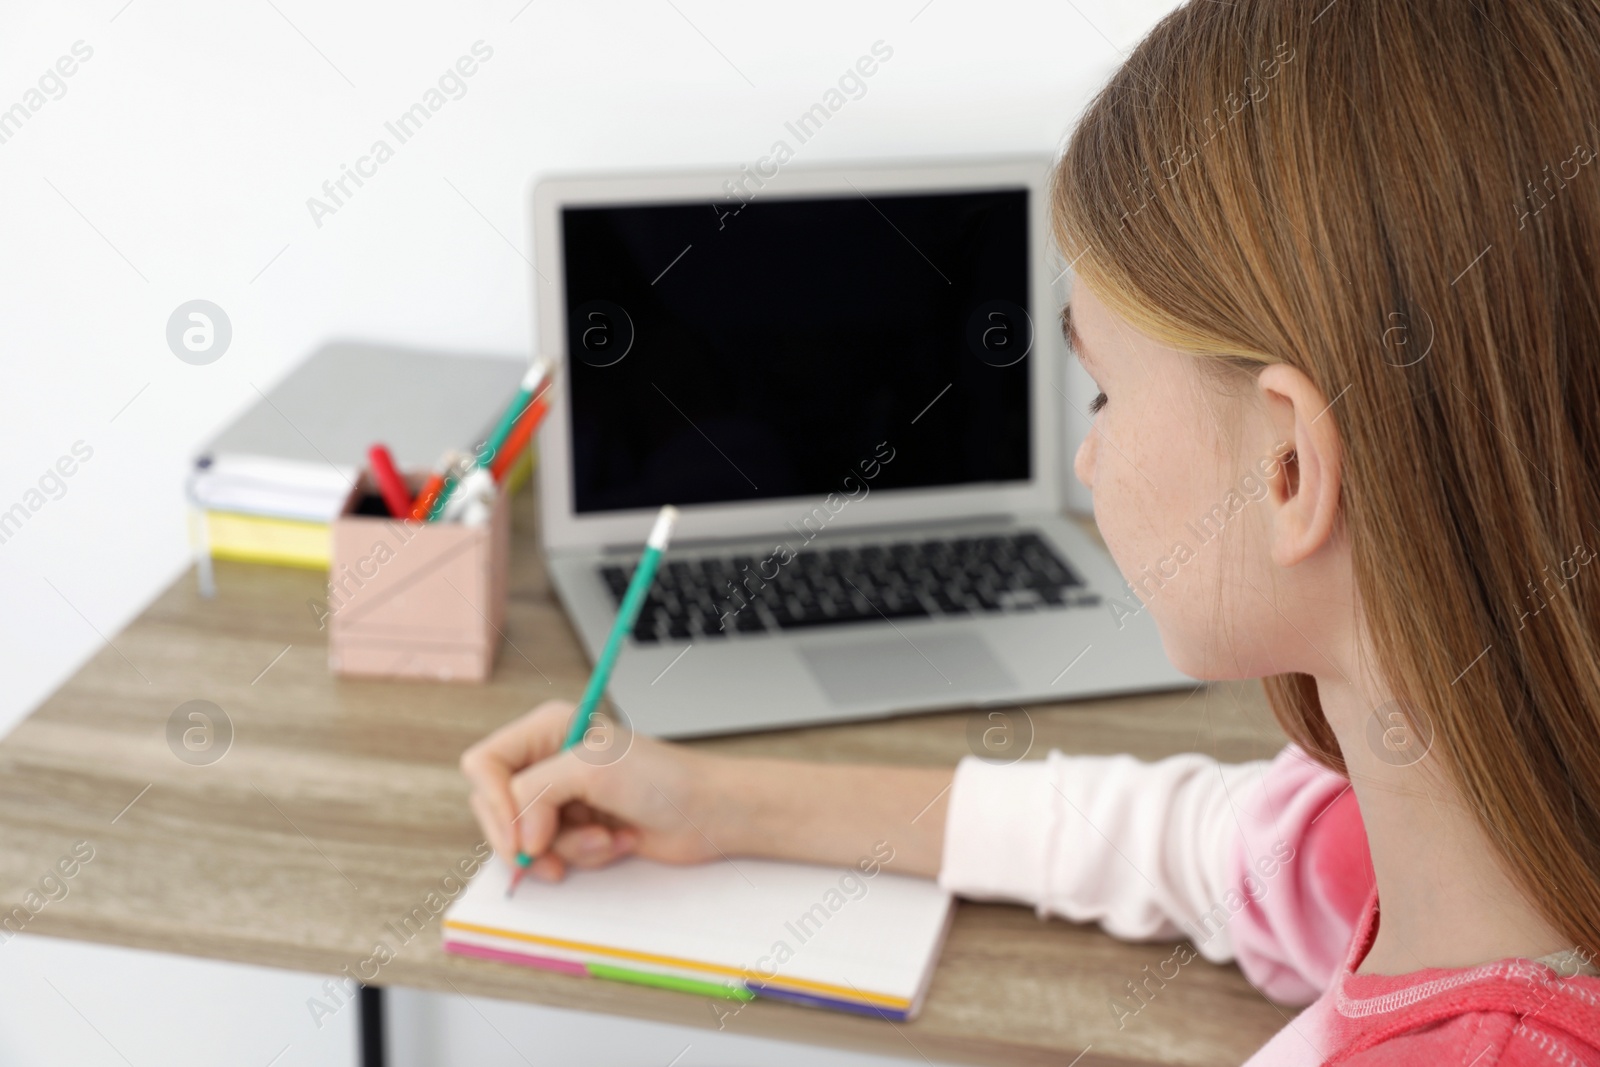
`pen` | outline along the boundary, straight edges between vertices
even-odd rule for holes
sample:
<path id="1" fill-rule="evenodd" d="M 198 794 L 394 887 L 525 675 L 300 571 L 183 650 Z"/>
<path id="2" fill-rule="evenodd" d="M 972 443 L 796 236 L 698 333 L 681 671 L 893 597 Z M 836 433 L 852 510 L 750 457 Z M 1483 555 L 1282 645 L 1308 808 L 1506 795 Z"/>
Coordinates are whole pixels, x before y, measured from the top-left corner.
<path id="1" fill-rule="evenodd" d="M 678 510 L 670 504 L 662 508 L 647 539 L 643 553 L 623 597 L 616 619 L 575 713 L 562 752 L 582 742 L 595 709 L 603 695 L 624 641 L 631 632 L 646 598 L 678 517 Z M 517 869 L 513 872 L 506 896 L 511 896 L 532 862 L 532 857 L 519 850 L 516 857 Z"/>
<path id="2" fill-rule="evenodd" d="M 404 519 L 411 514 L 413 505 L 407 485 L 395 466 L 391 452 L 382 444 L 373 444 L 368 451 L 369 464 L 381 494 L 392 517 Z"/>

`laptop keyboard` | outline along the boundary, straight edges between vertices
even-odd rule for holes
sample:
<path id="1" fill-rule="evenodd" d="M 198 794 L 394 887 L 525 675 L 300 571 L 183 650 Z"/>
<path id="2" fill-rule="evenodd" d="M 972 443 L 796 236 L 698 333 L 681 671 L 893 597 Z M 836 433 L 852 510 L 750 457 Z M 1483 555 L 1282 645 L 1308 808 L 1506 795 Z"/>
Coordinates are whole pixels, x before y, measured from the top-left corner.
<path id="1" fill-rule="evenodd" d="M 784 564 L 781 556 L 728 555 L 664 561 L 637 620 L 633 637 L 643 643 L 720 639 L 732 634 L 748 636 L 857 622 L 1034 611 L 1097 605 L 1101 600 L 1037 532 L 914 540 L 800 551 Z M 598 568 L 616 606 L 620 604 L 634 568 L 605 563 Z"/>

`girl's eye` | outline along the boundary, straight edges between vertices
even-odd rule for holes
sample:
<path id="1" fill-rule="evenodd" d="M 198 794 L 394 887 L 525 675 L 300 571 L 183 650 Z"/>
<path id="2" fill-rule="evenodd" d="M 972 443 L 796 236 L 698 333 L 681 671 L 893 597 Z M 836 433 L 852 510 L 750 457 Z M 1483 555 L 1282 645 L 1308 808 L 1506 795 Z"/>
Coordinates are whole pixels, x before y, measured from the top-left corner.
<path id="1" fill-rule="evenodd" d="M 1107 396 L 1102 390 L 1091 402 L 1089 406 L 1089 412 L 1091 416 L 1098 414 L 1105 406 L 1107 402 Z"/>

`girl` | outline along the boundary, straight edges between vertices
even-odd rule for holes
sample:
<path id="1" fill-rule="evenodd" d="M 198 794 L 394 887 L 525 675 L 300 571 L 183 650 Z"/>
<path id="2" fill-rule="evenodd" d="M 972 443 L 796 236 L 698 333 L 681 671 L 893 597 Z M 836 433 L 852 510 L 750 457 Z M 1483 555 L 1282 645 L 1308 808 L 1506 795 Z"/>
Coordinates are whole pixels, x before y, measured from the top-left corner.
<path id="1" fill-rule="evenodd" d="M 965 896 L 1020 900 L 1129 938 L 1188 936 L 1208 959 L 1235 959 L 1270 998 L 1312 1005 L 1255 1055 L 1251 1065 L 1449 1063 L 1465 1066 L 1600 1063 L 1600 659 L 1600 577 L 1589 568 L 1600 524 L 1600 179 L 1593 148 L 1600 131 L 1600 8 L 1593 0 L 1194 0 L 1159 23 L 1091 104 L 1056 169 L 1051 203 L 1055 238 L 1077 276 L 1063 326 L 1101 393 L 1075 471 L 1093 489 L 1098 526 L 1125 576 L 1159 559 L 1168 579 L 1145 595 L 1172 662 L 1197 678 L 1260 678 L 1292 743 L 1271 763 L 1223 766 L 1198 755 L 1156 761 L 1060 755 L 1000 768 L 969 758 L 953 771 L 732 760 L 639 737 L 621 762 L 602 767 L 558 750 L 571 706 L 546 704 L 464 755 L 475 813 L 502 858 L 526 850 L 545 879 L 632 853 L 685 864 L 736 854 L 847 864 L 887 839 L 901 870 L 927 875 Z M 1216 538 L 1194 545 L 1185 525 L 1221 506 L 1229 517 Z M 1235 507 L 1243 477 L 1260 477 L 1266 491 Z"/>

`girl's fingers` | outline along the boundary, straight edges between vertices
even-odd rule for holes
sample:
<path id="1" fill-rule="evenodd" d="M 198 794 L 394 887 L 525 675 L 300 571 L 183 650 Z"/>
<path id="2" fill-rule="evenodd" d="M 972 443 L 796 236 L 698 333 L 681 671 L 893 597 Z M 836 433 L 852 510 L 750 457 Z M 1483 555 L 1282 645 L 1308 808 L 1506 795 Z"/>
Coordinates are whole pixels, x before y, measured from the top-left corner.
<path id="1" fill-rule="evenodd" d="M 606 865 L 631 852 L 637 844 L 638 833 L 630 829 L 615 830 L 595 824 L 565 829 L 557 837 L 551 850 L 570 867 L 580 869 L 592 869 Z"/>
<path id="2" fill-rule="evenodd" d="M 562 812 L 563 823 L 569 825 L 580 825 L 599 821 L 599 813 L 582 801 L 572 801 L 566 805 Z"/>
<path id="3" fill-rule="evenodd" d="M 559 833 L 552 844 L 551 851 L 572 866 L 581 868 L 598 866 L 609 860 L 613 850 L 611 830 L 601 826 L 591 824 L 565 828 Z"/>
<path id="4" fill-rule="evenodd" d="M 516 850 L 511 833 L 510 818 L 502 818 L 499 808 L 481 792 L 475 790 L 469 797 L 469 804 L 480 826 L 494 851 L 505 863 L 513 863 Z"/>
<path id="5" fill-rule="evenodd" d="M 502 835 L 515 841 L 518 804 L 512 785 L 515 774 L 560 749 L 573 706 L 565 702 L 548 702 L 496 731 L 464 752 L 460 760 L 460 769 L 481 799 L 474 806 L 487 831 L 490 824 L 502 827 Z"/>
<path id="6" fill-rule="evenodd" d="M 552 757 L 523 770 L 512 778 L 511 791 L 516 810 L 513 820 L 513 839 L 521 851 L 531 856 L 540 856 L 547 852 L 561 827 L 563 809 L 572 801 L 582 799 L 587 788 L 589 765 L 579 760 L 570 751 Z"/>
<path id="7" fill-rule="evenodd" d="M 595 784 L 594 767 L 562 749 L 574 709 L 569 702 L 548 702 L 492 734 L 462 754 L 461 769 L 472 784 L 471 807 L 492 847 L 509 864 L 520 854 L 536 857 L 528 873 L 544 881 L 560 881 L 569 867 L 586 868 L 601 866 L 637 849 L 639 834 L 625 819 L 594 805 L 590 790 Z"/>
<path id="8" fill-rule="evenodd" d="M 548 701 L 500 728 L 467 750 L 462 757 L 462 769 L 471 779 L 476 773 L 499 767 L 513 773 L 558 751 L 564 742 L 574 705 L 565 701 Z"/>
<path id="9" fill-rule="evenodd" d="M 606 862 L 612 862 L 634 852 L 638 846 L 639 836 L 637 832 L 628 828 L 613 830 L 611 855 Z"/>
<path id="10" fill-rule="evenodd" d="M 565 863 L 560 857 L 553 854 L 546 854 L 534 860 L 529 868 L 529 874 L 540 881 L 549 882 L 559 882 L 565 877 Z"/>
<path id="11" fill-rule="evenodd" d="M 498 782 L 481 779 L 475 783 L 469 797 L 469 804 L 482 830 L 496 852 L 507 858 L 515 852 L 513 820 L 515 811 L 509 776 L 504 781 Z"/>
<path id="12" fill-rule="evenodd" d="M 547 853 L 536 860 L 530 869 L 530 874 L 545 880 L 559 880 L 568 869 L 592 869 L 604 866 L 634 851 L 638 842 L 638 833 L 630 829 L 616 830 L 593 823 L 565 826 L 559 831 Z"/>

